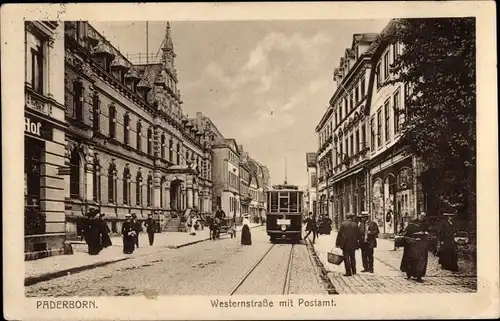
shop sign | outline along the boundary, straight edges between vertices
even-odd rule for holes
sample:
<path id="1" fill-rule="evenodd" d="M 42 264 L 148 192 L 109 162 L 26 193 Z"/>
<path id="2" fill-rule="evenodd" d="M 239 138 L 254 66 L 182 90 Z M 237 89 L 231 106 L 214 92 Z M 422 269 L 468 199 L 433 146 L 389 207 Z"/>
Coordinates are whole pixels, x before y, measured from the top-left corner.
<path id="1" fill-rule="evenodd" d="M 53 126 L 39 118 L 31 116 L 25 116 L 25 133 L 47 140 L 52 140 L 53 134 Z"/>

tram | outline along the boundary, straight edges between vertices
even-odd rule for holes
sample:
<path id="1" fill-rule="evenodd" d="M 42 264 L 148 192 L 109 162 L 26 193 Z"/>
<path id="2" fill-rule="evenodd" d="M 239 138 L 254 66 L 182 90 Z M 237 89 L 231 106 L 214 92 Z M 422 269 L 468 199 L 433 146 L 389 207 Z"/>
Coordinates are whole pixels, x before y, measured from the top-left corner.
<path id="1" fill-rule="evenodd" d="M 290 185 L 286 184 L 273 186 L 267 193 L 267 202 L 266 229 L 272 243 L 276 242 L 278 240 L 286 240 L 294 242 L 299 242 L 302 238 L 303 204 L 303 191 L 299 190 L 298 186 L 294 185 Z"/>

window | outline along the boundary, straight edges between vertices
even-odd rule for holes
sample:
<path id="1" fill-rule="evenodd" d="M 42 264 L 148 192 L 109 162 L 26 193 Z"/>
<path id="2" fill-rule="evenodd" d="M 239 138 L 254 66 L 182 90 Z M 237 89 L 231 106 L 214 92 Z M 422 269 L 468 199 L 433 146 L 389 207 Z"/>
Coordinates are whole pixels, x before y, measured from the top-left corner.
<path id="1" fill-rule="evenodd" d="M 180 145 L 181 144 L 177 143 L 177 156 L 176 154 L 177 158 L 177 163 L 175 164 L 179 165 L 180 163 L 180 151 L 181 153 L 180 149 Z"/>
<path id="2" fill-rule="evenodd" d="M 347 157 L 350 156 L 349 153 L 349 143 L 347 134 L 346 133 L 345 142 L 345 153 Z"/>
<path id="3" fill-rule="evenodd" d="M 152 153 L 153 148 L 152 135 L 152 130 L 150 127 L 147 132 L 147 152 L 150 156 Z"/>
<path id="4" fill-rule="evenodd" d="M 165 154 L 166 142 L 166 138 L 164 134 L 162 134 L 161 137 L 161 158 L 164 159 L 165 159 Z"/>
<path id="5" fill-rule="evenodd" d="M 189 161 L 190 157 L 189 159 L 189 151 L 186 151 L 185 158 L 186 162 Z"/>
<path id="6" fill-rule="evenodd" d="M 376 67 L 376 80 L 377 88 L 378 90 L 381 86 L 381 76 L 382 78 L 381 71 L 381 66 L 380 62 L 379 62 Z"/>
<path id="7" fill-rule="evenodd" d="M 337 109 L 335 112 L 335 127 L 337 127 L 338 123 L 338 106 Z"/>
<path id="8" fill-rule="evenodd" d="M 44 41 L 40 38 L 29 32 L 27 32 L 26 36 L 27 46 L 26 51 L 27 49 L 26 56 L 27 60 L 26 64 L 27 82 L 35 92 L 43 94 L 44 69 L 43 65 L 44 61 L 44 53 L 43 49 L 44 45 Z"/>
<path id="9" fill-rule="evenodd" d="M 362 99 L 366 94 L 365 82 L 365 78 L 364 75 L 361 79 L 360 84 L 360 90 L 361 92 L 360 95 Z"/>
<path id="10" fill-rule="evenodd" d="M 387 51 L 384 55 L 383 59 L 384 63 L 384 70 L 383 79 L 386 80 L 389 76 L 389 51 Z"/>
<path id="11" fill-rule="evenodd" d="M 355 139 L 356 143 L 356 153 L 357 155 L 360 151 L 360 143 L 359 130 L 356 130 Z"/>
<path id="12" fill-rule="evenodd" d="M 125 168 L 123 175 L 123 204 L 129 205 L 128 204 L 130 203 L 130 172 L 129 168 Z"/>
<path id="13" fill-rule="evenodd" d="M 375 119 L 372 118 L 371 121 L 371 149 L 373 153 L 375 150 L 375 141 L 376 137 L 375 132 Z"/>
<path id="14" fill-rule="evenodd" d="M 142 151 L 142 124 L 140 120 L 137 123 L 136 142 L 137 140 L 137 150 Z"/>
<path id="15" fill-rule="evenodd" d="M 99 132 L 100 130 L 100 99 L 97 93 L 94 93 L 93 100 L 93 127 L 94 131 Z"/>
<path id="16" fill-rule="evenodd" d="M 70 197 L 73 198 L 79 198 L 80 194 L 80 155 L 78 150 L 79 149 L 75 147 L 72 152 L 70 158 Z"/>
<path id="17" fill-rule="evenodd" d="M 366 126 L 364 123 L 361 128 L 361 139 L 362 141 L 361 145 L 362 149 L 363 149 L 367 148 L 366 141 Z"/>
<path id="18" fill-rule="evenodd" d="M 112 163 L 108 170 L 108 203 L 115 203 L 116 199 L 116 181 L 115 176 L 116 172 L 115 167 Z"/>
<path id="19" fill-rule="evenodd" d="M 100 165 L 98 159 L 94 160 L 93 169 L 93 200 L 97 202 L 101 201 L 100 200 L 101 189 L 100 174 Z"/>
<path id="20" fill-rule="evenodd" d="M 394 127 L 394 131 L 395 133 L 399 133 L 400 129 L 400 120 L 399 122 L 400 114 L 400 94 L 399 90 L 394 94 L 393 99 L 393 107 Z"/>
<path id="21" fill-rule="evenodd" d="M 342 163 L 344 158 L 343 149 L 343 144 L 341 140 L 339 138 L 339 152 L 340 150 L 339 156 L 340 158 L 339 163 Z"/>
<path id="22" fill-rule="evenodd" d="M 380 107 L 377 113 L 377 148 L 380 148 L 382 145 L 382 112 Z"/>
<path id="23" fill-rule="evenodd" d="M 112 140 L 113 139 L 116 137 L 116 108 L 112 105 L 110 105 L 109 108 L 109 136 Z"/>
<path id="24" fill-rule="evenodd" d="M 142 175 L 138 171 L 136 178 L 136 205 L 142 205 Z"/>
<path id="25" fill-rule="evenodd" d="M 342 104 L 340 105 L 339 114 L 339 122 L 342 122 L 343 118 L 343 110 L 345 105 L 346 107 L 347 103 L 347 98 L 344 98 L 343 101 L 343 106 Z"/>
<path id="26" fill-rule="evenodd" d="M 73 99 L 74 109 L 74 117 L 77 122 L 83 122 L 84 117 L 83 113 L 84 109 L 83 106 L 84 102 L 83 93 L 83 85 L 81 81 L 76 79 L 73 83 L 74 101 Z"/>
<path id="27" fill-rule="evenodd" d="M 388 141 L 390 140 L 390 99 L 388 99 L 384 104 L 384 111 L 385 121 L 384 125 L 385 129 L 385 140 Z"/>
<path id="28" fill-rule="evenodd" d="M 351 111 L 354 107 L 354 93 L 351 91 L 349 98 L 349 111 Z"/>
<path id="29" fill-rule="evenodd" d="M 351 134 L 350 137 L 350 154 L 351 156 L 354 155 L 354 141 L 353 134 Z"/>
<path id="30" fill-rule="evenodd" d="M 147 206 L 150 207 L 151 207 L 152 203 L 152 196 L 153 180 L 151 175 L 148 176 L 147 185 Z"/>
<path id="31" fill-rule="evenodd" d="M 171 138 L 169 141 L 169 161 L 172 162 L 173 162 L 173 142 Z"/>
<path id="32" fill-rule="evenodd" d="M 359 96 L 360 98 L 359 93 L 359 86 L 360 85 L 356 86 L 355 91 L 355 103 L 356 105 L 359 101 Z"/>
<path id="33" fill-rule="evenodd" d="M 397 42 L 393 44 L 393 51 L 394 61 L 399 57 L 400 53 L 400 47 L 399 42 L 398 44 Z"/>
<path id="34" fill-rule="evenodd" d="M 124 116 L 124 143 L 127 145 L 129 145 L 130 141 L 130 121 L 130 117 L 128 113 L 127 112 Z"/>

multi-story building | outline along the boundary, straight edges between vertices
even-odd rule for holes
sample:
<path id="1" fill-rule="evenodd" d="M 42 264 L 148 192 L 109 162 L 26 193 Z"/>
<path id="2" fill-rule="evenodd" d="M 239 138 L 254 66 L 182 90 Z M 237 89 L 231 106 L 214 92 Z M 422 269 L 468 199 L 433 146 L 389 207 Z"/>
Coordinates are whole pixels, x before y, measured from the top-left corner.
<path id="1" fill-rule="evenodd" d="M 241 154 L 235 140 L 222 137 L 215 136 L 212 145 L 213 161 L 212 159 L 213 169 L 213 194 L 214 200 L 213 205 L 220 206 L 229 217 L 239 217 L 241 213 L 240 206 L 240 158 Z"/>
<path id="2" fill-rule="evenodd" d="M 65 139 L 66 152 L 65 159 L 69 174 L 66 178 L 65 204 L 67 233 L 71 235 L 79 233 L 78 220 L 91 208 L 100 208 L 113 232 L 119 232 L 126 213 L 136 213 L 140 219 L 152 214 L 162 225 L 167 217 L 182 215 L 186 210 L 196 207 L 208 210 L 211 197 L 211 181 L 209 172 L 201 170 L 212 162 L 208 133 L 201 130 L 194 120 L 189 120 L 183 112 L 174 60 L 175 56 L 170 26 L 168 22 L 162 48 L 161 62 L 134 65 L 94 28 L 87 21 L 65 22 L 65 95 L 66 119 L 69 124 Z"/>
<path id="3" fill-rule="evenodd" d="M 332 119 L 333 111 L 333 106 L 328 106 L 315 130 L 318 135 L 317 169 L 318 184 L 317 189 L 317 214 L 324 214 L 330 216 L 331 210 L 331 200 L 330 189 L 328 185 L 328 177 L 330 176 L 333 169 L 332 156 L 332 149 L 333 117 Z"/>
<path id="4" fill-rule="evenodd" d="M 332 107 L 333 128 L 332 133 L 333 137 L 332 169 L 329 173 L 328 182 L 329 195 L 333 195 L 333 216 L 336 226 L 345 219 L 347 213 L 359 214 L 368 208 L 368 200 L 366 196 L 366 189 L 368 177 L 367 163 L 369 159 L 367 139 L 367 117 L 369 110 L 367 106 L 368 81 L 371 68 L 371 53 L 368 49 L 378 34 L 354 34 L 351 47 L 346 49 L 344 56 L 340 60 L 340 66 L 334 70 L 334 79 L 336 83 L 336 89 L 329 102 Z"/>
<path id="5" fill-rule="evenodd" d="M 53 21 L 26 21 L 25 26 L 25 98 L 24 115 L 25 119 L 24 142 L 24 192 L 24 211 L 25 259 L 29 260 L 61 253 L 65 239 L 64 192 L 65 185 L 62 177 L 65 153 L 65 135 L 66 127 L 64 111 L 64 27 L 61 23 Z"/>
<path id="6" fill-rule="evenodd" d="M 240 175 L 240 191 L 239 191 L 241 203 L 241 214 L 250 214 L 250 205 L 252 200 L 252 196 L 250 192 L 251 171 L 248 162 L 248 153 L 244 151 L 243 146 L 239 145 L 238 147 L 240 152 L 240 167 L 239 171 Z"/>
<path id="7" fill-rule="evenodd" d="M 251 170 L 250 193 L 252 197 L 250 209 L 250 212 L 254 218 L 257 217 L 262 218 L 266 216 L 267 200 L 266 198 L 268 187 L 266 184 L 269 182 L 269 176 L 266 177 L 267 169 L 262 165 L 250 157 L 248 159 L 248 163 Z"/>
<path id="8" fill-rule="evenodd" d="M 402 82 L 390 85 L 382 85 L 391 78 L 390 66 L 401 52 L 402 44 L 390 42 L 387 37 L 394 29 L 396 21 L 392 20 L 382 32 L 378 40 L 372 44 L 369 49 L 372 53 L 372 67 L 368 93 L 370 144 L 370 199 L 373 218 L 378 224 L 382 232 L 386 234 L 392 234 L 397 232 L 401 225 L 401 220 L 408 220 L 415 217 L 418 212 L 424 209 L 422 189 L 418 180 L 421 170 L 421 164 L 415 156 L 405 152 L 405 147 L 399 143 L 401 125 L 404 120 L 405 98 L 408 89 Z"/>
<path id="9" fill-rule="evenodd" d="M 308 183 L 305 190 L 304 196 L 305 200 L 304 207 L 307 213 L 312 212 L 310 213 L 316 214 L 317 206 L 316 192 L 318 184 L 317 179 L 317 163 L 316 161 L 317 157 L 317 153 L 306 153 L 306 162 L 308 178 Z"/>

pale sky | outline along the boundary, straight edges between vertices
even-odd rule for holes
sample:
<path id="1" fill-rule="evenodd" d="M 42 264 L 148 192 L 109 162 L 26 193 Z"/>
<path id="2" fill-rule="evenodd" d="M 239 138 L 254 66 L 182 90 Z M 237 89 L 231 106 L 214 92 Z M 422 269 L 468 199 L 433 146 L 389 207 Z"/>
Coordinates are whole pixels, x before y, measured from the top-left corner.
<path id="1" fill-rule="evenodd" d="M 286 157 L 288 184 L 307 185 L 306 159 L 304 154 L 317 151 L 317 137 L 314 130 L 322 116 L 335 88 L 332 78 L 333 69 L 337 68 L 346 48 L 351 46 L 353 33 L 380 32 L 390 20 L 378 20 L 255 21 L 221 22 L 171 22 L 172 39 L 177 56 L 175 60 L 184 112 L 193 118 L 199 110 L 210 118 L 226 138 L 235 138 L 252 157 L 269 168 L 272 184 L 283 183 L 285 173 L 284 166 Z M 145 22 L 90 22 L 93 26 L 124 54 L 146 52 L 146 33 Z M 164 37 L 166 22 L 149 22 L 149 53 L 157 52 Z"/>

